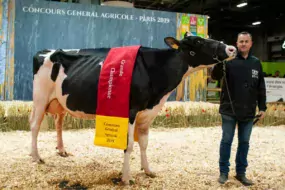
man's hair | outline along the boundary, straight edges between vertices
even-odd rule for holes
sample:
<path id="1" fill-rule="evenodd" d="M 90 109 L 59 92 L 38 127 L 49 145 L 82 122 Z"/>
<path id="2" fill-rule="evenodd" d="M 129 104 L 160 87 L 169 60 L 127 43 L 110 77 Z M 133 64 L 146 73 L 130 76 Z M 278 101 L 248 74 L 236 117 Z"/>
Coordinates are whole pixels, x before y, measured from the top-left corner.
<path id="1" fill-rule="evenodd" d="M 252 36 L 249 32 L 245 31 L 241 31 L 243 32 L 238 33 L 238 37 L 241 35 L 249 35 L 252 40 Z"/>

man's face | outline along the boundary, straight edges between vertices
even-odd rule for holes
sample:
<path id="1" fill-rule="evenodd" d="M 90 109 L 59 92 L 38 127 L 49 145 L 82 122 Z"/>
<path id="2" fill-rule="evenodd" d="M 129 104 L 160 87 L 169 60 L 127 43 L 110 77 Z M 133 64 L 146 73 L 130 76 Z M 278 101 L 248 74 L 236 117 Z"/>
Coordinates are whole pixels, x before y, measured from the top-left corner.
<path id="1" fill-rule="evenodd" d="M 250 36 L 251 35 L 245 34 L 240 34 L 238 37 L 237 42 L 237 46 L 239 51 L 243 53 L 248 53 L 250 49 L 252 46 L 252 40 Z"/>

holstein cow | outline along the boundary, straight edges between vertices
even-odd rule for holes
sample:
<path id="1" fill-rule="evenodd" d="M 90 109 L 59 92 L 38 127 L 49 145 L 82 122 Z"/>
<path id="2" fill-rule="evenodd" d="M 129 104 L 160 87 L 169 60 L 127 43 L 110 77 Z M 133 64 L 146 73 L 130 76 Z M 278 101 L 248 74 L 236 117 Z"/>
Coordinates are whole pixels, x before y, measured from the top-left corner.
<path id="1" fill-rule="evenodd" d="M 128 143 L 127 148 L 124 152 L 124 159 L 122 171 L 122 180 L 125 184 L 129 184 L 130 176 L 130 169 L 129 165 L 130 155 L 133 149 L 134 139 L 134 130 L 136 125 L 138 135 L 138 142 L 140 147 L 141 157 L 141 166 L 147 175 L 152 176 L 156 175 L 151 171 L 147 158 L 146 151 L 148 144 L 148 139 L 149 127 L 156 116 L 171 93 L 185 77 L 195 70 L 201 65 L 210 65 L 236 56 L 236 48 L 210 39 L 206 39 L 196 36 L 185 36 L 183 40 L 178 40 L 172 37 L 167 37 L 163 40 L 171 49 L 161 49 L 142 47 L 138 51 L 133 71 L 130 92 L 128 139 Z M 98 83 L 101 67 L 110 49 L 108 48 L 100 48 L 96 49 L 64 50 L 44 50 L 37 52 L 33 59 L 33 71 L 34 75 L 33 86 L 33 108 L 30 119 L 30 124 L 32 135 L 32 144 L 31 155 L 34 161 L 39 163 L 43 161 L 39 155 L 37 144 L 37 139 L 40 126 L 45 113 L 50 113 L 54 115 L 57 134 L 57 148 L 61 156 L 68 156 L 63 144 L 62 135 L 62 125 L 65 114 L 68 113 L 74 117 L 88 119 L 95 119 L 97 102 L 97 95 Z"/>

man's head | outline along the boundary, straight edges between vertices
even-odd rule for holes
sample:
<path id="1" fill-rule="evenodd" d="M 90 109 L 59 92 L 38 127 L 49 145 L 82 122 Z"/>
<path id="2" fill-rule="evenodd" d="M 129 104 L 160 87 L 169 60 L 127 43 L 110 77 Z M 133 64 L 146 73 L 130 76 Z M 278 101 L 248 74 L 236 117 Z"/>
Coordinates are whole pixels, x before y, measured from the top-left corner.
<path id="1" fill-rule="evenodd" d="M 275 73 L 275 77 L 279 77 L 280 75 L 280 71 L 278 69 Z"/>
<path id="2" fill-rule="evenodd" d="M 183 56 L 184 60 L 188 63 L 189 66 L 196 67 L 200 65 L 209 65 L 217 63 L 218 61 L 222 61 L 227 59 L 231 59 L 235 57 L 236 55 L 236 48 L 233 46 L 228 45 L 221 43 L 218 41 L 211 39 L 207 39 L 197 36 L 195 36 L 191 33 L 187 33 L 182 40 L 178 40 L 172 37 L 167 37 L 164 39 L 166 44 L 170 47 L 174 49 L 178 49 L 178 50 Z"/>
<path id="3" fill-rule="evenodd" d="M 246 32 L 242 32 L 238 34 L 237 43 L 237 45 L 238 51 L 244 54 L 250 53 L 249 52 L 252 46 L 252 37 L 250 33 Z"/>

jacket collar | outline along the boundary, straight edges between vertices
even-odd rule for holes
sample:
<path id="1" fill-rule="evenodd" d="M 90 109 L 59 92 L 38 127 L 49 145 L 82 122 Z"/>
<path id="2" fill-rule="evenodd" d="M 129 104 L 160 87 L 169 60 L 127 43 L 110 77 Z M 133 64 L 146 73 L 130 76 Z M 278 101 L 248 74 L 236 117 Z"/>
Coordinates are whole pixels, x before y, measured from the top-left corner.
<path id="1" fill-rule="evenodd" d="M 240 51 L 238 51 L 237 56 L 238 58 L 245 59 L 241 54 Z M 252 49 L 250 49 L 247 59 L 249 59 L 252 55 Z"/>

